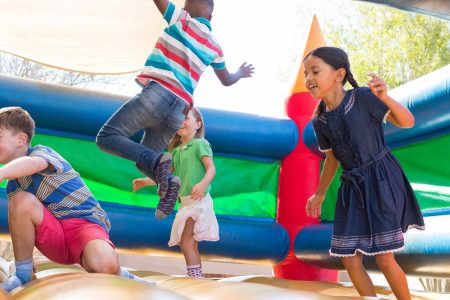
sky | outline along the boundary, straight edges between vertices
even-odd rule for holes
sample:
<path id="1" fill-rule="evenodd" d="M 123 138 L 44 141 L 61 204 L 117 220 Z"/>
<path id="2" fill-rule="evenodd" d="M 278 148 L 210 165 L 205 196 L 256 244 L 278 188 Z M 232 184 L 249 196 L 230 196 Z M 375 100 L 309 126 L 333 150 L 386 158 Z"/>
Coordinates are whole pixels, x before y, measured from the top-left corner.
<path id="1" fill-rule="evenodd" d="M 195 104 L 200 107 L 205 107 L 250 113 L 264 116 L 279 117 L 284 117 L 284 103 L 295 76 L 299 68 L 299 60 L 303 55 L 304 47 L 314 13 L 317 15 L 321 28 L 347 22 L 346 13 L 354 7 L 355 2 L 350 0 L 279 0 L 275 1 L 263 0 L 216 0 L 214 13 L 211 23 L 213 32 L 219 41 L 223 49 L 227 66 L 230 72 L 235 72 L 243 62 L 253 63 L 255 70 L 253 78 L 243 79 L 234 85 L 229 87 L 222 86 L 211 67 L 207 69 L 201 78 L 194 94 Z M 132 96 L 140 90 L 131 78 L 122 86 L 112 86 L 104 87 L 107 91 L 120 93 Z"/>

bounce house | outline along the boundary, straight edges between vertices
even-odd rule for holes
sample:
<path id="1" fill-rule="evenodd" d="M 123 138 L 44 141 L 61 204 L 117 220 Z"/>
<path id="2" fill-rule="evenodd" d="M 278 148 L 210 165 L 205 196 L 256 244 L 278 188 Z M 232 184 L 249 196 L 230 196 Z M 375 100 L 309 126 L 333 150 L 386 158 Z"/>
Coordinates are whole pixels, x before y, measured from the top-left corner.
<path id="1" fill-rule="evenodd" d="M 116 299 L 218 299 L 227 298 L 252 299 L 311 299 L 356 299 L 357 293 L 351 287 L 336 283 L 340 262 L 328 255 L 334 211 L 335 195 L 339 184 L 337 175 L 327 196 L 320 220 L 307 217 L 304 209 L 307 198 L 315 191 L 319 178 L 322 155 L 317 149 L 317 145 L 310 121 L 317 100 L 312 98 L 303 85 L 301 66 L 286 103 L 287 118 L 278 119 L 242 113 L 203 108 L 207 138 L 213 149 L 217 175 L 213 183 L 212 197 L 220 228 L 220 242 L 200 243 L 200 251 L 205 259 L 242 263 L 271 263 L 274 267 L 274 278 L 251 276 L 218 280 L 196 280 L 153 273 L 140 273 L 158 287 L 144 286 L 112 276 L 84 273 L 79 268 L 63 269 L 49 277 L 44 272 L 50 267 L 43 265 L 38 266 L 37 280 L 15 293 L 12 299 L 53 299 L 91 295 Z M 170 255 L 180 249 L 166 247 L 174 214 L 163 220 L 153 218 L 158 199 L 154 186 L 135 193 L 131 192 L 131 180 L 141 175 L 131 162 L 99 151 L 95 143 L 95 136 L 102 125 L 128 97 L 23 79 L 0 76 L 0 106 L 21 106 L 29 112 L 36 122 L 36 134 L 32 143 L 48 145 L 62 154 L 82 176 L 89 188 L 107 212 L 112 222 L 111 239 L 118 248 L 132 250 L 142 250 Z M 419 276 L 450 278 L 450 220 L 450 162 L 447 154 L 450 142 L 450 65 L 393 90 L 391 94 L 413 112 L 417 123 L 413 129 L 399 130 L 390 125 L 385 128 L 388 144 L 401 162 L 417 196 L 424 214 L 427 228 L 424 232 L 407 232 L 405 249 L 397 254 L 398 261 L 407 274 Z M 304 53 L 325 44 L 315 17 Z M 6 192 L 2 181 L 0 192 L 0 231 L 8 233 Z M 416 299 L 436 299 L 441 296 L 415 292 Z M 0 49 L 14 53 L 12 46 L 0 43 Z M 374 260 L 368 259 L 366 265 L 369 270 L 375 270 Z M 388 289 L 378 288 L 377 294 L 391 295 Z M 438 13 L 448 18 L 445 7 Z M 27 56 L 18 45 L 18 55 Z M 9 295 L 0 295 L 0 299 L 10 299 Z M 387 4 L 394 1 L 371 1 Z M 131 138 L 139 141 L 140 133 Z M 61 67 L 69 69 L 73 67 L 67 64 Z M 110 70 L 104 69 L 104 73 L 115 73 Z M 56 62 L 54 56 L 49 64 Z M 49 56 L 44 52 L 42 59 Z M 116 64 L 116 71 L 122 67 Z"/>

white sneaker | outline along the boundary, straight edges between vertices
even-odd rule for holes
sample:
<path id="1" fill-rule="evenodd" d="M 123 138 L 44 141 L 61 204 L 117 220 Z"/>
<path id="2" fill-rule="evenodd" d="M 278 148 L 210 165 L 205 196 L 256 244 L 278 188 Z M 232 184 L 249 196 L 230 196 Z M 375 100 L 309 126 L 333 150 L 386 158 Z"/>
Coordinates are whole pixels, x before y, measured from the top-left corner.
<path id="1" fill-rule="evenodd" d="M 4 282 L 7 279 L 12 275 L 15 274 L 15 266 L 14 261 L 7 261 L 1 257 L 0 258 L 0 282 Z"/>

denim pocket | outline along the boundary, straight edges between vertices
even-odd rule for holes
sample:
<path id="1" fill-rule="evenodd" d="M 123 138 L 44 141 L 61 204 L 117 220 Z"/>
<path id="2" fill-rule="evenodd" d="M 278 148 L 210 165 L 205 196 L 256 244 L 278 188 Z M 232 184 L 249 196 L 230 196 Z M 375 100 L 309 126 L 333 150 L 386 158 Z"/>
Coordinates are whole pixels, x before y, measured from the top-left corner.
<path id="1" fill-rule="evenodd" d="M 177 130 L 181 127 L 182 122 L 185 120 L 186 116 L 183 112 L 187 104 L 185 101 L 178 98 L 174 102 L 174 104 L 171 111 L 168 115 L 165 121 L 165 122 L 169 128 Z"/>

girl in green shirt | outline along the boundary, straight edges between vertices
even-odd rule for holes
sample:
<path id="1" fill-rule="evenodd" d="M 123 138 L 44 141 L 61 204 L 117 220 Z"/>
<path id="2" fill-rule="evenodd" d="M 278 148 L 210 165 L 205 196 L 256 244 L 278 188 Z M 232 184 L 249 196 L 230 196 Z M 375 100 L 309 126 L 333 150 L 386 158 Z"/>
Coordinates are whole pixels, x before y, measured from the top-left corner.
<path id="1" fill-rule="evenodd" d="M 168 148 L 172 155 L 173 173 L 180 178 L 182 182 L 179 194 L 181 204 L 173 222 L 170 239 L 169 246 L 179 245 L 185 258 L 187 269 L 187 275 L 191 277 L 202 277 L 201 260 L 198 248 L 198 242 L 205 240 L 210 241 L 219 241 L 219 232 L 217 220 L 213 208 L 212 198 L 209 193 L 211 189 L 210 184 L 216 174 L 212 151 L 208 141 L 204 139 L 204 129 L 202 116 L 198 109 L 193 108 L 183 122 L 181 127 L 170 143 Z M 155 184 L 150 178 L 140 178 L 133 181 L 133 192 L 145 186 Z"/>

